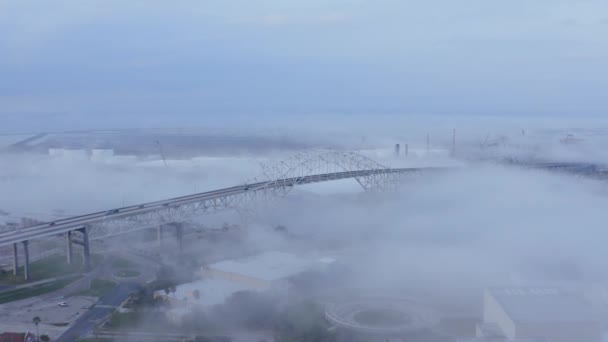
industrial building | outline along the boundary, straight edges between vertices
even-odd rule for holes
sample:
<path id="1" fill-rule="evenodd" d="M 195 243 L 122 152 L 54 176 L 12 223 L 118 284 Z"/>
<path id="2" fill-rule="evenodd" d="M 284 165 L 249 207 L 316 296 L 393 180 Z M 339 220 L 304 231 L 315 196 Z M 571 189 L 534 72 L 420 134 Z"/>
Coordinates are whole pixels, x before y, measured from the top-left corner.
<path id="1" fill-rule="evenodd" d="M 488 289 L 484 292 L 483 305 L 483 322 L 477 328 L 477 338 L 471 341 L 522 341 L 555 342 L 602 342 L 602 329 L 600 321 L 589 303 L 580 294 L 555 287 L 508 287 Z"/>
<path id="2" fill-rule="evenodd" d="M 270 251 L 245 258 L 223 261 L 204 267 L 202 270 L 203 277 L 222 279 L 242 284 L 246 284 L 252 288 L 263 290 L 273 289 L 276 290 L 283 290 L 288 284 L 290 278 L 307 271 L 323 269 L 335 261 L 331 258 L 309 259 L 282 252 L 274 251 Z"/>
<path id="3" fill-rule="evenodd" d="M 287 295 L 291 279 L 296 276 L 308 271 L 325 269 L 334 262 L 334 258 L 306 258 L 287 253 L 275 251 L 270 251 L 239 259 L 226 260 L 205 266 L 201 270 L 202 279 L 177 286 L 175 294 L 167 295 L 161 291 L 157 292 L 156 296 L 165 296 L 176 304 L 211 306 L 222 303 L 233 294 L 240 291 L 269 291 L 281 295 Z"/>

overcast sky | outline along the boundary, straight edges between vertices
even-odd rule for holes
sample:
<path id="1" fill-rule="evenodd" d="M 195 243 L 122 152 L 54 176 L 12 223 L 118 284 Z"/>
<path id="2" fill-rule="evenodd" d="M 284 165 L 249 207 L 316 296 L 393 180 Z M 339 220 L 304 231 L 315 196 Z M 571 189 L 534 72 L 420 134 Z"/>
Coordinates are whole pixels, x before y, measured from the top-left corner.
<path id="1" fill-rule="evenodd" d="M 42 117 L 68 121 L 86 121 L 94 125 L 105 120 L 130 125 L 144 117 L 181 118 L 182 122 L 219 119 L 219 115 L 253 115 L 287 113 L 368 113 L 437 114 L 598 116 L 608 112 L 608 2 L 600 0 L 521 0 L 499 1 L 475 0 L 454 1 L 360 0 L 185 0 L 181 1 L 63 0 L 50 1 L 0 0 L 0 115 L 13 124 L 20 119 L 25 122 Z"/>

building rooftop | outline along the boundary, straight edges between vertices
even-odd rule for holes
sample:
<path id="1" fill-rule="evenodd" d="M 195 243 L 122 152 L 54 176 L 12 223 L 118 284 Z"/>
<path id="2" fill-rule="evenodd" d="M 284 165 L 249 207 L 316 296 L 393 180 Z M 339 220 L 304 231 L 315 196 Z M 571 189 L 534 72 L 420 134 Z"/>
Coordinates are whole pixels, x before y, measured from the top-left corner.
<path id="1" fill-rule="evenodd" d="M 590 304 L 577 294 L 553 287 L 509 287 L 507 288 L 493 288 L 488 291 L 498 302 L 513 321 L 517 323 L 552 323 L 581 322 L 596 321 L 594 313 Z"/>
<path id="2" fill-rule="evenodd" d="M 232 260 L 228 260 L 216 263 L 209 266 L 212 270 L 236 274 L 253 278 L 269 281 L 284 279 L 309 270 L 333 260 L 329 258 L 324 258 L 318 260 L 303 258 L 287 253 L 275 251 L 270 251 L 245 258 Z"/>
<path id="3" fill-rule="evenodd" d="M 211 306 L 224 303 L 225 300 L 235 293 L 241 291 L 255 291 L 255 289 L 245 284 L 219 279 L 206 279 L 178 285 L 174 294 L 169 294 L 168 297 L 187 302 L 196 305 Z M 199 299 L 194 297 L 194 291 L 199 291 Z M 156 291 L 160 294 L 165 294 L 161 291 Z"/>

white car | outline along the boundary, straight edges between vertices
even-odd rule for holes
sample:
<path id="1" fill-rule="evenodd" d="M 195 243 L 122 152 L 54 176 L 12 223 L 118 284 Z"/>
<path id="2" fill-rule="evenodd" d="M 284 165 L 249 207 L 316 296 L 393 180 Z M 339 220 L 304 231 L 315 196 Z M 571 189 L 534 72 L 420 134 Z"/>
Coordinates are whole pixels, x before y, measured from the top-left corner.
<path id="1" fill-rule="evenodd" d="M 65 302 L 60 302 L 59 301 L 58 306 L 62 307 L 66 307 L 69 305 Z"/>

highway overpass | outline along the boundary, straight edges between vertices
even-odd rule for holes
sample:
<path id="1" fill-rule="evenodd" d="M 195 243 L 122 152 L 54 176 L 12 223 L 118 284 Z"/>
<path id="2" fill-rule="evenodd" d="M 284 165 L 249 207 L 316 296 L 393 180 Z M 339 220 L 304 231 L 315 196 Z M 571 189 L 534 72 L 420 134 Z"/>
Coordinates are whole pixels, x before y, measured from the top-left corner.
<path id="1" fill-rule="evenodd" d="M 19 265 L 18 250 L 20 244 L 23 249 L 25 278 L 29 278 L 29 241 L 47 237 L 65 235 L 67 244 L 67 262 L 72 263 L 73 244 L 82 246 L 85 264 L 90 267 L 90 240 L 112 236 L 149 228 L 158 228 L 160 238 L 163 227 L 174 226 L 181 241 L 181 223 L 190 216 L 199 215 L 212 211 L 241 207 L 246 200 L 257 200 L 264 196 L 286 195 L 294 186 L 345 179 L 354 179 L 366 190 L 382 190 L 395 187 L 402 175 L 442 170 L 439 168 L 387 168 L 363 156 L 349 152 L 326 152 L 309 155 L 305 155 L 283 163 L 272 171 L 283 177 L 277 178 L 267 172 L 266 176 L 272 180 L 258 181 L 232 187 L 152 202 L 143 203 L 66 218 L 22 228 L 0 234 L 0 246 L 13 245 L 13 272 L 17 274 Z"/>
<path id="2" fill-rule="evenodd" d="M 366 190 L 381 190 L 394 188 L 403 175 L 432 172 L 446 169 L 429 167 L 417 168 L 388 168 L 368 158 L 352 152 L 338 152 L 331 151 L 298 155 L 271 168 L 266 168 L 263 181 L 255 181 L 242 185 L 179 197 L 116 208 L 39 224 L 0 234 L 0 246 L 13 245 L 13 272 L 17 273 L 19 264 L 18 255 L 18 246 L 22 244 L 24 259 L 24 277 L 29 278 L 29 241 L 47 237 L 65 235 L 67 244 L 67 262 L 72 262 L 73 244 L 82 246 L 85 264 L 90 266 L 90 240 L 103 238 L 149 228 L 157 228 L 160 240 L 163 227 L 173 226 L 180 241 L 182 232 L 181 223 L 190 217 L 212 211 L 242 207 L 245 201 L 256 201 L 265 196 L 286 195 L 294 186 L 345 179 L 354 179 Z M 576 163 L 510 163 L 518 167 L 565 172 L 586 175 L 607 175 L 606 168 L 594 164 Z"/>

